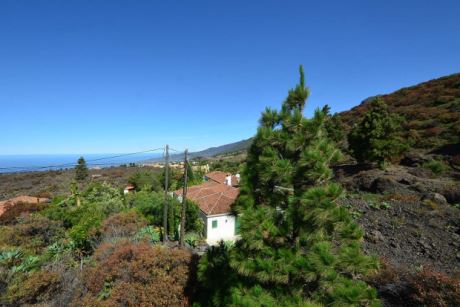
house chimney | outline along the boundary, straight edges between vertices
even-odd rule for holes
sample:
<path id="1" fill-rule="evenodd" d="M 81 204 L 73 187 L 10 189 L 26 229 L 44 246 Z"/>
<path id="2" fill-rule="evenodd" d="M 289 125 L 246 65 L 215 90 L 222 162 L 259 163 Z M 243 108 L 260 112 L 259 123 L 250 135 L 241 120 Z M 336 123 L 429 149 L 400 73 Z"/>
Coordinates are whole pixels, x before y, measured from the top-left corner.
<path id="1" fill-rule="evenodd" d="M 232 186 L 232 178 L 231 174 L 227 174 L 226 178 L 225 179 L 225 184 L 230 185 L 228 186 Z"/>

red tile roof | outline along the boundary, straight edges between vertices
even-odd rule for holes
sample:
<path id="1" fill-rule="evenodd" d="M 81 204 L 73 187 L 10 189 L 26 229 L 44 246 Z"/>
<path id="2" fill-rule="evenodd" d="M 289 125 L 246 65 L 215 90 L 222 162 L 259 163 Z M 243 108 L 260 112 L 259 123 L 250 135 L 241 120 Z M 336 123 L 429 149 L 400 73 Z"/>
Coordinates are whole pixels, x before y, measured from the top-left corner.
<path id="1" fill-rule="evenodd" d="M 46 198 L 41 198 L 29 196 L 22 195 L 14 198 L 2 201 L 0 201 L 0 216 L 6 211 L 7 207 L 12 206 L 14 206 L 20 203 L 42 203 L 47 202 L 50 200 Z"/>
<path id="2" fill-rule="evenodd" d="M 203 184 L 189 187 L 187 191 L 187 198 L 197 203 L 200 209 L 207 215 L 211 215 L 227 213 L 231 212 L 231 206 L 239 195 L 239 189 L 234 187 L 212 181 L 208 181 Z M 183 190 L 181 189 L 174 192 L 177 195 L 182 195 Z"/>

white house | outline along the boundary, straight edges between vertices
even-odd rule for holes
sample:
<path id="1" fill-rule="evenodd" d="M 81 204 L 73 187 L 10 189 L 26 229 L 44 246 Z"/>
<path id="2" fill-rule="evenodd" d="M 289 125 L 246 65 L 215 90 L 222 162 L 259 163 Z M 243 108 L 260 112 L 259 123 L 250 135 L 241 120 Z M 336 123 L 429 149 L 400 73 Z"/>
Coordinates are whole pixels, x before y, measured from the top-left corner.
<path id="1" fill-rule="evenodd" d="M 124 189 L 124 193 L 125 195 L 131 192 L 134 192 L 135 190 L 135 186 L 131 184 L 128 184 Z"/>
<path id="2" fill-rule="evenodd" d="M 204 233 L 206 241 L 209 245 L 216 245 L 220 240 L 229 241 L 233 241 L 238 237 L 239 227 L 239 222 L 237 218 L 231 211 L 231 206 L 239 195 L 239 189 L 230 185 L 209 180 L 200 185 L 192 186 L 187 189 L 187 198 L 195 202 L 200 207 L 200 215 L 204 222 L 205 228 Z M 175 196 L 182 200 L 182 189 L 174 192 Z"/>

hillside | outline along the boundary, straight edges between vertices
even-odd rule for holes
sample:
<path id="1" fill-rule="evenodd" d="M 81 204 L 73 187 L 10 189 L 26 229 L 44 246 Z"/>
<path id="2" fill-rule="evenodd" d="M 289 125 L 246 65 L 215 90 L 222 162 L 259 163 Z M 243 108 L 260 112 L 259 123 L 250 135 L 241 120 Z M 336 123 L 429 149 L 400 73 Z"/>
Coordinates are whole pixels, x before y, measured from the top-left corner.
<path id="1" fill-rule="evenodd" d="M 347 111 L 341 112 L 340 116 L 348 131 L 363 115 L 367 111 L 370 101 L 377 96 L 381 96 L 389 106 L 391 111 L 396 113 L 403 118 L 403 124 L 408 136 L 414 141 L 414 147 L 425 148 L 431 148 L 454 143 L 460 142 L 460 73 L 458 73 L 425 82 L 409 87 L 403 88 L 389 94 L 379 95 L 367 98 L 358 105 Z M 248 149 L 251 143 L 252 138 L 241 141 L 210 148 L 197 152 L 190 153 L 190 157 L 210 157 L 232 153 Z M 175 154 L 170 156 L 174 160 L 182 160 L 182 155 Z"/>
<path id="2" fill-rule="evenodd" d="M 213 157 L 219 155 L 223 155 L 237 152 L 248 149 L 253 138 L 251 138 L 215 147 L 211 147 L 201 151 L 193 152 L 189 153 L 189 158 L 199 158 L 197 157 L 208 158 Z M 170 155 L 170 161 L 179 161 L 183 160 L 183 154 L 182 153 L 178 154 L 174 154 Z M 164 161 L 164 158 L 156 158 L 154 159 L 150 159 L 145 162 L 160 162 Z"/>
<path id="3" fill-rule="evenodd" d="M 392 93 L 381 96 L 387 104 L 392 112 L 395 112 L 404 118 L 403 124 L 406 131 L 406 136 L 412 139 L 415 147 L 424 148 L 431 148 L 446 144 L 457 143 L 460 141 L 460 73 L 455 74 L 424 82 L 414 86 L 403 88 Z M 348 129 L 361 118 L 368 108 L 370 100 L 375 97 L 370 97 L 357 106 L 348 111 L 340 113 L 342 119 Z"/>

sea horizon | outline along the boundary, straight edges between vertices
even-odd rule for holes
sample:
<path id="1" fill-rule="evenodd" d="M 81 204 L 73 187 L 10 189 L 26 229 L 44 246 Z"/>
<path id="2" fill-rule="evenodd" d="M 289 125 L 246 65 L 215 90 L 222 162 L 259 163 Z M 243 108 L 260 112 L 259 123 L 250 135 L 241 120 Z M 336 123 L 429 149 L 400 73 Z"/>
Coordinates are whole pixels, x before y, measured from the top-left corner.
<path id="1" fill-rule="evenodd" d="M 0 154 L 0 173 L 11 173 L 20 172 L 43 171 L 73 168 L 81 156 L 84 157 L 89 168 L 94 167 L 108 167 L 126 164 L 143 162 L 147 160 L 157 158 L 162 156 L 162 153 L 145 153 L 132 155 L 124 153 L 76 154 L 67 153 L 65 154 Z"/>

